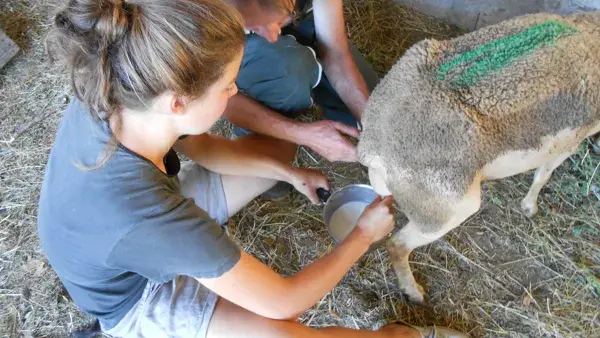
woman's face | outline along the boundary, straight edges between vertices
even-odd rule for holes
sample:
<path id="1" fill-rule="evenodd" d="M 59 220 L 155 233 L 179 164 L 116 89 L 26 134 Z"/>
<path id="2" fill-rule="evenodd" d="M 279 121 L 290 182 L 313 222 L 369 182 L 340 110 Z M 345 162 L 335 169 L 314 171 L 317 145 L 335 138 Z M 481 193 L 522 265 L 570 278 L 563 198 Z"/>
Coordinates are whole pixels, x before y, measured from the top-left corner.
<path id="1" fill-rule="evenodd" d="M 207 132 L 219 119 L 223 114 L 227 105 L 228 99 L 237 93 L 238 89 L 235 82 L 237 78 L 243 55 L 243 48 L 227 66 L 223 75 L 211 86 L 208 89 L 202 97 L 188 102 L 186 106 L 185 118 L 181 126 L 182 134 L 195 135 L 201 134 Z"/>

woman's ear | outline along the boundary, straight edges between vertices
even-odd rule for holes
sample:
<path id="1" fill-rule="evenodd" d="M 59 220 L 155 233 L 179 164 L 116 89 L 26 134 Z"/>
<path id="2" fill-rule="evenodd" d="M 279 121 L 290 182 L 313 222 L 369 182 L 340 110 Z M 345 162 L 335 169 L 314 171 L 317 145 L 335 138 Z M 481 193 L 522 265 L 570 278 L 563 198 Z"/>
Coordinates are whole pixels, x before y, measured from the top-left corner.
<path id="1" fill-rule="evenodd" d="M 172 113 L 177 115 L 181 115 L 185 114 L 186 110 L 187 102 L 184 98 L 179 96 L 171 95 L 170 103 L 170 109 Z"/>
<path id="2" fill-rule="evenodd" d="M 161 94 L 154 100 L 153 104 L 153 108 L 157 111 L 162 113 L 166 113 L 178 115 L 182 115 L 185 113 L 188 102 L 185 98 L 175 94 L 171 92 L 166 92 Z"/>

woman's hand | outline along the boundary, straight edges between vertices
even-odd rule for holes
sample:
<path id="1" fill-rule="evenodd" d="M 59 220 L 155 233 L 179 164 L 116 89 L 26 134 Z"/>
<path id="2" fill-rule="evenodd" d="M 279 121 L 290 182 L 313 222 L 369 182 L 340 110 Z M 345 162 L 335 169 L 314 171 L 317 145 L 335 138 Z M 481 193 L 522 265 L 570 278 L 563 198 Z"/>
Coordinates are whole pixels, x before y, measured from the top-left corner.
<path id="1" fill-rule="evenodd" d="M 316 192 L 317 188 L 322 188 L 326 190 L 330 190 L 330 185 L 325 175 L 321 172 L 315 169 L 299 168 L 293 168 L 292 177 L 289 183 L 293 185 L 295 189 L 307 197 L 314 204 L 320 203 L 319 198 Z"/>
<path id="2" fill-rule="evenodd" d="M 395 223 L 394 215 L 392 207 L 393 203 L 393 199 L 391 195 L 384 198 L 378 197 L 371 205 L 367 206 L 358 221 L 357 220 L 356 228 L 361 234 L 364 237 L 371 243 L 377 242 L 385 237 L 393 230 Z"/>

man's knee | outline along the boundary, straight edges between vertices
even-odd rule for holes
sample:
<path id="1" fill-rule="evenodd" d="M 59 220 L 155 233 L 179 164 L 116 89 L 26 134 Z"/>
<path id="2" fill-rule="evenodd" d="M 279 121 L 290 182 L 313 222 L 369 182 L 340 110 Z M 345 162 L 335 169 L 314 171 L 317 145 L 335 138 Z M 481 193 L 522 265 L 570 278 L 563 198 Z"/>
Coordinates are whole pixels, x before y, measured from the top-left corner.
<path id="1" fill-rule="evenodd" d="M 254 35 L 248 35 L 246 41 L 246 47 L 237 83 L 239 88 L 245 93 L 260 102 L 278 111 L 294 111 L 305 110 L 311 107 L 312 103 L 311 93 L 312 89 L 320 80 L 322 70 L 313 51 L 307 47 L 298 44 L 292 36 L 282 36 L 276 43 L 270 43 L 260 36 Z"/>

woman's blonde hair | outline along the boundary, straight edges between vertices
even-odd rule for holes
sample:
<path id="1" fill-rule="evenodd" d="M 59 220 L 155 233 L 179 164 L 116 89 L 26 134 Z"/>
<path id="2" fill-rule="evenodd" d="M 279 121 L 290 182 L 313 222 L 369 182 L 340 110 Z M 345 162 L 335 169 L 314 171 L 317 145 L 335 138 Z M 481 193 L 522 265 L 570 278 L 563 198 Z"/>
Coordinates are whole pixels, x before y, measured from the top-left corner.
<path id="1" fill-rule="evenodd" d="M 87 107 L 95 118 L 109 119 L 115 116 L 117 123 L 114 128 L 119 128 L 121 108 L 143 110 L 151 104 L 153 99 L 169 90 L 177 95 L 198 98 L 223 75 L 227 66 L 243 48 L 244 34 L 242 20 L 238 12 L 221 0 L 69 0 L 68 5 L 57 13 L 54 20 L 54 29 L 50 32 L 46 41 L 46 47 L 51 57 L 56 55 L 66 62 L 75 94 Z M 117 148 L 118 142 L 113 134 L 104 151 L 93 165 L 74 164 L 81 169 L 92 170 L 105 164 Z"/>
<path id="2" fill-rule="evenodd" d="M 55 16 L 54 23 L 55 27 L 48 36 L 47 46 L 51 55 L 57 54 L 66 61 L 70 74 L 73 89 L 77 96 L 96 116 L 100 112 L 109 117 L 124 108 L 142 110 L 157 96 L 167 91 L 183 96 L 200 97 L 224 72 L 226 67 L 240 51 L 244 42 L 243 24 L 238 12 L 221 0 L 69 0 L 68 5 Z"/>

